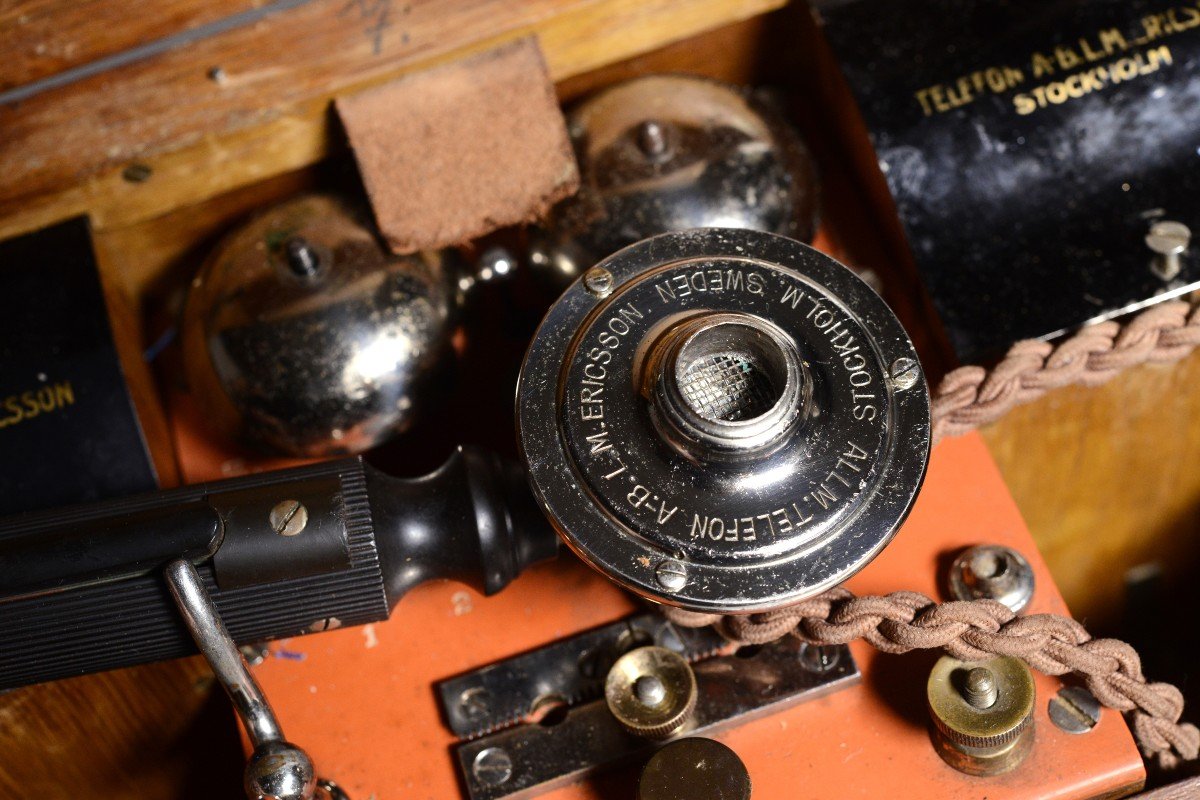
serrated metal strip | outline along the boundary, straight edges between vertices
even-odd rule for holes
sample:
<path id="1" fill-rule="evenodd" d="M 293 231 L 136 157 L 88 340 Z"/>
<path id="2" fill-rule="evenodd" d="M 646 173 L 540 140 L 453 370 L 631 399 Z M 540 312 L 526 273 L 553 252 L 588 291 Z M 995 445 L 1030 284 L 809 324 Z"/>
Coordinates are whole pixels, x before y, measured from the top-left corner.
<path id="1" fill-rule="evenodd" d="M 470 739 L 496 732 L 524 720 L 545 704 L 574 706 L 600 696 L 608 666 L 631 647 L 652 644 L 674 650 L 692 662 L 712 656 L 726 646 L 726 641 L 710 629 L 678 628 L 656 613 L 644 613 L 569 637 L 439 683 L 437 690 L 444 717 L 451 730 L 461 739 Z"/>

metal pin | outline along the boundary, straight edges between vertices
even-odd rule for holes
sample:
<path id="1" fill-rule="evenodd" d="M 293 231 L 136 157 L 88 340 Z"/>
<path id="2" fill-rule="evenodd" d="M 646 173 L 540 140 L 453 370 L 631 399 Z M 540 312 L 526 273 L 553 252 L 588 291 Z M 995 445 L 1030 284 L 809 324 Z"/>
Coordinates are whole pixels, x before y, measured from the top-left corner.
<path id="1" fill-rule="evenodd" d="M 314 247 L 305 238 L 296 236 L 288 239 L 284 246 L 287 263 L 295 275 L 302 277 L 310 277 L 316 274 L 321 265 L 320 258 Z"/>
<path id="2" fill-rule="evenodd" d="M 962 695 L 967 702 L 973 707 L 979 709 L 987 709 L 994 705 L 998 697 L 998 689 L 994 676 L 991 671 L 984 667 L 976 667 L 969 671 L 964 682 Z"/>
<path id="3" fill-rule="evenodd" d="M 666 688 L 661 679 L 653 675 L 643 675 L 635 680 L 633 687 L 634 695 L 641 704 L 648 707 L 654 707 L 659 705 L 666 699 Z"/>
<path id="4" fill-rule="evenodd" d="M 666 156 L 669 148 L 665 129 L 657 121 L 647 120 L 640 124 L 637 136 L 638 146 L 642 153 L 648 157 L 657 160 Z"/>
<path id="5" fill-rule="evenodd" d="M 1180 222 L 1165 220 L 1153 223 L 1145 239 L 1146 246 L 1159 256 L 1152 263 L 1152 270 L 1160 279 L 1167 281 L 1175 279 L 1182 270 L 1181 256 L 1190 246 L 1191 232 L 1187 226 Z"/>

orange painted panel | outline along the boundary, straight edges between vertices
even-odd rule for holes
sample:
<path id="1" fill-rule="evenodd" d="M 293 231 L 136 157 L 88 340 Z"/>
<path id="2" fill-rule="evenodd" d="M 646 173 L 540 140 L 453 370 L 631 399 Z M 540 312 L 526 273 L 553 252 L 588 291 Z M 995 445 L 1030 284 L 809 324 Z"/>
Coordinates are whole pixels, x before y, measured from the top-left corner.
<path id="1" fill-rule="evenodd" d="M 452 750 L 456 740 L 440 719 L 433 683 L 632 612 L 634 600 L 566 554 L 558 562 L 535 569 L 494 598 L 483 598 L 460 585 L 448 582 L 423 586 L 402 600 L 389 622 L 274 643 L 274 655 L 256 669 L 290 739 L 308 749 L 322 774 L 337 780 L 357 800 L 452 798 L 462 794 Z M 854 651 L 864 678 L 860 685 L 733 729 L 718 737 L 740 754 L 751 773 L 756 800 L 815 798 L 985 798 L 989 799 L 1118 797 L 1144 781 L 1142 762 L 1121 715 L 1106 709 L 1097 728 L 1082 737 L 1062 733 L 1047 720 L 1046 703 L 1062 683 L 1039 675 L 1034 750 L 1020 768 L 1004 777 L 974 778 L 957 773 L 940 760 L 929 743 L 924 698 L 925 677 L 937 654 L 881 655 L 860 644 Z M 1032 562 L 1039 585 L 1030 611 L 1064 613 L 1066 609 L 980 437 L 973 435 L 939 444 L 915 511 L 894 543 L 849 585 L 860 594 L 912 589 L 940 597 L 940 576 L 951 554 L 968 545 L 989 542 L 1013 545 Z M 633 797 L 637 770 L 627 768 L 545 795 L 556 800 Z"/>

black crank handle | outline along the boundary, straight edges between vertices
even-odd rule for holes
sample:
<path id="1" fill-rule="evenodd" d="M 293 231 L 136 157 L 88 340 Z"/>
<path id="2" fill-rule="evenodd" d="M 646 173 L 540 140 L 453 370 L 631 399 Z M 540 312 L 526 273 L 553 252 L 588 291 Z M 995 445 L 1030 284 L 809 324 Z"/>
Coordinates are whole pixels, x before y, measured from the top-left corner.
<path id="1" fill-rule="evenodd" d="M 385 619 L 403 594 L 418 583 L 435 578 L 454 578 L 490 594 L 502 589 L 528 565 L 556 554 L 557 538 L 534 502 L 522 469 L 482 450 L 461 448 L 434 473 L 415 479 L 392 478 L 353 458 L 47 512 L 21 515 L 0 523 L 0 690 L 196 653 L 196 648 L 169 594 L 161 569 L 179 557 L 193 562 L 235 642 L 247 643 Z"/>

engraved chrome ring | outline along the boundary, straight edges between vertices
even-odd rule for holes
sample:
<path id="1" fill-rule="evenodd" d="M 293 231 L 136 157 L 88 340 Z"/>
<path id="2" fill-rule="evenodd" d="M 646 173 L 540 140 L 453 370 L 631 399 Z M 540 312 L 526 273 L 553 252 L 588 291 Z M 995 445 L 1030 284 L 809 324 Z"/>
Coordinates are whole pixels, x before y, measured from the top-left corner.
<path id="1" fill-rule="evenodd" d="M 748 230 L 700 229 L 657 236 L 621 250 L 595 267 L 611 274 L 611 292 L 588 291 L 586 276 L 568 289 L 547 314 L 526 356 L 518 388 L 517 425 L 534 492 L 562 537 L 579 556 L 615 581 L 651 600 L 699 611 L 747 613 L 786 606 L 837 585 L 866 565 L 889 542 L 910 509 L 925 472 L 930 444 L 929 394 L 911 343 L 890 309 L 865 283 L 833 259 L 792 239 Z"/>

